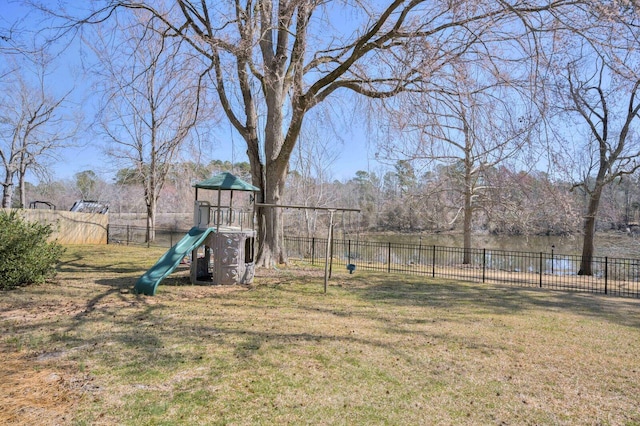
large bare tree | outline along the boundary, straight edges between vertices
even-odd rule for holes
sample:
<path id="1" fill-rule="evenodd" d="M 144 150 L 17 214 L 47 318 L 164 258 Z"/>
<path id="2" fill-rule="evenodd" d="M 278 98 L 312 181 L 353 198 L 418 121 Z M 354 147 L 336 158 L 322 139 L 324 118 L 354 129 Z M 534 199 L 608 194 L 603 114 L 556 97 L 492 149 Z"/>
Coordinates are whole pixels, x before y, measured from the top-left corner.
<path id="1" fill-rule="evenodd" d="M 544 38 L 548 74 L 555 97 L 550 98 L 553 103 L 548 111 L 556 113 L 550 122 L 554 135 L 560 142 L 554 154 L 561 166 L 565 167 L 571 179 L 578 182 L 573 187 L 583 190 L 586 205 L 583 226 L 584 236 L 579 274 L 589 275 L 593 273 L 592 262 L 598 213 L 604 190 L 613 182 L 619 182 L 625 176 L 633 174 L 640 168 L 640 140 L 638 136 L 638 125 L 640 121 L 640 57 L 636 54 L 639 41 L 638 20 L 640 8 L 635 2 L 614 2 L 595 2 L 589 12 L 573 18 L 558 20 L 553 36 Z"/>
<path id="2" fill-rule="evenodd" d="M 121 166 L 128 166 L 135 175 L 132 179 L 142 185 L 147 219 L 147 241 L 153 241 L 155 237 L 156 214 L 158 199 L 173 164 L 176 160 L 180 150 L 192 131 L 205 116 L 199 113 L 201 93 L 200 76 L 197 71 L 199 63 L 187 52 L 181 50 L 182 39 L 167 36 L 165 26 L 146 10 L 136 10 L 134 14 L 109 25 L 88 41 L 92 46 L 99 60 L 99 66 L 95 69 L 99 82 L 99 90 L 105 95 L 99 114 L 99 129 L 110 140 L 106 152 Z"/>
<path id="3" fill-rule="evenodd" d="M 387 98 L 413 87 L 415 83 L 480 40 L 478 36 L 485 27 L 522 20 L 525 15 L 539 16 L 546 11 L 576 4 L 575 0 L 540 0 L 458 1 L 396 0 L 389 2 L 294 0 L 199 1 L 177 0 L 169 12 L 156 7 L 153 1 L 116 0 L 92 3 L 98 8 L 93 14 L 74 21 L 73 26 L 110 19 L 118 8 L 145 9 L 170 29 L 169 35 L 180 37 L 212 67 L 212 83 L 229 121 L 246 142 L 252 170 L 253 183 L 261 188 L 261 202 L 277 205 L 282 200 L 289 160 L 308 111 L 334 94 L 346 90 L 368 97 Z M 286 259 L 282 245 L 281 209 L 259 208 L 259 241 L 258 264 L 269 265 Z"/>
<path id="4" fill-rule="evenodd" d="M 48 163 L 60 149 L 68 145 L 76 132 L 78 123 L 76 118 L 69 116 L 64 107 L 70 92 L 60 95 L 55 95 L 50 87 L 51 83 L 48 78 L 48 61 L 42 51 L 36 58 L 21 56 L 8 61 L 14 65 L 11 71 L 0 81 L 0 166 L 4 170 L 3 183 L 2 207 L 12 207 L 16 183 L 20 191 L 19 207 L 24 207 L 26 203 L 25 179 L 28 171 L 46 176 Z"/>
<path id="5" fill-rule="evenodd" d="M 475 210 L 483 207 L 481 200 L 487 189 L 487 172 L 497 166 L 513 160 L 525 152 L 524 148 L 536 123 L 531 103 L 523 94 L 528 93 L 526 85 L 497 65 L 500 61 L 497 56 L 489 57 L 489 52 L 484 52 L 484 57 L 479 57 L 475 51 L 472 60 L 462 57 L 444 66 L 419 92 L 400 97 L 400 101 L 394 104 L 399 107 L 391 113 L 395 119 L 390 121 L 399 133 L 399 137 L 381 142 L 380 150 L 386 157 L 407 159 L 411 161 L 426 162 L 431 168 L 445 165 L 448 177 L 457 184 L 451 188 L 459 195 L 452 200 L 456 203 L 445 207 L 458 211 L 454 218 L 462 217 L 463 229 L 464 263 L 470 263 L 470 255 L 473 215 Z M 511 54 L 510 67 L 515 69 L 514 62 L 522 64 L 527 58 L 516 60 Z"/>
<path id="6" fill-rule="evenodd" d="M 631 81 L 611 74 L 611 69 L 600 59 L 590 66 L 590 75 L 585 75 L 570 65 L 566 73 L 568 94 L 571 101 L 569 110 L 577 113 L 588 129 L 584 134 L 585 143 L 580 145 L 583 150 L 583 179 L 576 186 L 584 191 L 587 197 L 587 204 L 584 220 L 584 237 L 579 275 L 592 275 L 592 259 L 594 252 L 594 241 L 598 211 L 603 191 L 606 186 L 624 176 L 634 174 L 640 167 L 640 136 L 637 132 L 640 121 L 640 75 Z"/>

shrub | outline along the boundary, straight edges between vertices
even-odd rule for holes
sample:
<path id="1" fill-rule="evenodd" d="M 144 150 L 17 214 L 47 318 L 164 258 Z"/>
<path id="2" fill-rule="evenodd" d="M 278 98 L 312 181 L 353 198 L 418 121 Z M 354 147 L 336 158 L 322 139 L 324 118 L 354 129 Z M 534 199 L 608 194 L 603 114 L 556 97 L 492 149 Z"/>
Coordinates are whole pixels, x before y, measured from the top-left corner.
<path id="1" fill-rule="evenodd" d="M 26 222 L 14 211 L 8 212 L 0 210 L 0 289 L 4 290 L 31 284 L 42 283 L 47 279 L 55 276 L 55 268 L 63 251 L 62 246 L 55 242 L 48 242 L 47 240 L 53 231 L 50 225 L 45 225 L 35 222 Z"/>

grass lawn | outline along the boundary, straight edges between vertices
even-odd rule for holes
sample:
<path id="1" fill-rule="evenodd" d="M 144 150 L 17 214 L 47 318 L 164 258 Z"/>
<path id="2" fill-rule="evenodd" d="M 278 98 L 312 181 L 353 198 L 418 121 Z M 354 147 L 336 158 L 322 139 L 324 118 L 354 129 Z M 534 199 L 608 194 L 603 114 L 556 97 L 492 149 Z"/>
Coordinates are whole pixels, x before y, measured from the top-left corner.
<path id="1" fill-rule="evenodd" d="M 0 293 L 0 356 L 0 424 L 153 425 L 355 424 L 534 425 L 640 425 L 640 300 L 458 282 L 447 280 L 375 273 L 337 271 L 324 295 L 322 269 L 288 267 L 272 271 L 259 270 L 253 287 L 190 286 L 186 271 L 174 273 L 159 287 L 156 297 L 132 295 L 133 283 L 165 250 L 111 245 L 68 247 L 55 282 Z"/>

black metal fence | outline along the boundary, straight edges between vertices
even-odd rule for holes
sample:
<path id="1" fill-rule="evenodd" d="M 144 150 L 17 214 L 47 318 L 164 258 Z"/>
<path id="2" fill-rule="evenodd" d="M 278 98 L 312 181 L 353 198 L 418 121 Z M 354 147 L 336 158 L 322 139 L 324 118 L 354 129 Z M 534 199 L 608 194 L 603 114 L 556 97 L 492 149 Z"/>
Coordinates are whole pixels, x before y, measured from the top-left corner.
<path id="1" fill-rule="evenodd" d="M 498 283 L 581 292 L 597 293 L 636 298 L 640 298 L 640 259 L 627 259 L 603 257 L 592 257 L 592 275 L 578 275 L 582 256 L 562 254 L 446 247 L 415 244 L 345 240 L 336 239 L 331 246 L 333 267 L 338 263 L 351 264 L 358 270 L 367 270 L 450 278 L 476 282 Z M 308 259 L 312 264 L 324 263 L 328 240 L 319 238 L 285 237 L 285 245 L 290 258 Z"/>
<path id="2" fill-rule="evenodd" d="M 455 248 L 429 245 L 335 239 L 330 250 L 333 267 L 351 264 L 358 270 L 365 270 L 448 278 L 475 282 L 498 283 L 529 287 L 537 287 L 570 291 L 606 294 L 627 297 L 640 298 L 640 259 L 611 258 L 594 256 L 592 260 L 592 275 L 578 275 L 581 260 L 581 256 L 554 253 Z M 289 257 L 307 260 L 313 265 L 324 264 L 327 246 L 327 239 L 300 237 L 285 237 L 285 246 Z M 146 227 L 123 225 L 109 225 L 108 243 L 146 245 Z M 170 248 L 189 231 L 175 228 L 156 228 L 155 239 L 151 245 Z"/>
<path id="3" fill-rule="evenodd" d="M 145 226 L 121 225 L 114 225 L 110 224 L 108 227 L 108 244 L 141 245 L 146 245 L 170 248 L 177 243 L 188 231 L 174 227 L 170 228 L 161 228 L 157 227 L 155 230 L 155 237 L 152 243 L 147 244 L 147 230 Z"/>

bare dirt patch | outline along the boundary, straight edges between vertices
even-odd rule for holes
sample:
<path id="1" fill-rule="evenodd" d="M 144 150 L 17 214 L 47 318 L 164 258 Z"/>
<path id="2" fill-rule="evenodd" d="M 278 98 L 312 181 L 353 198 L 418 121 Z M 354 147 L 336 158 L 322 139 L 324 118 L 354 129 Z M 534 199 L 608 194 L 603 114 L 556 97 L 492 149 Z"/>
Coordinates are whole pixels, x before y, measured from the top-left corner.
<path id="1" fill-rule="evenodd" d="M 33 425 L 37 424 L 58 425 L 71 424 L 77 407 L 82 404 L 83 399 L 96 397 L 100 390 L 90 375 L 78 370 L 77 362 L 67 361 L 74 351 L 81 351 L 87 348 L 50 348 L 46 350 L 36 349 L 39 343 L 25 341 L 26 337 L 15 337 L 22 334 L 17 330 L 51 328 L 52 334 L 60 331 L 52 324 L 65 323 L 72 319 L 81 317 L 97 310 L 113 311 L 134 306 L 152 306 L 161 302 L 194 300 L 252 289 L 244 286 L 194 286 L 180 284 L 181 292 L 164 294 L 163 299 L 133 295 L 124 284 L 122 288 L 112 291 L 110 297 L 98 297 L 89 300 L 80 289 L 71 301 L 61 295 L 48 301 L 39 295 L 32 295 L 32 289 L 22 288 L 7 293 L 4 302 L 0 304 L 0 329 L 4 330 L 4 340 L 0 342 L 0 425 Z M 65 279 L 67 274 L 62 273 L 57 281 L 33 288 L 48 294 L 56 294 L 55 288 L 68 285 Z M 179 272 L 172 277 L 174 282 L 186 281 L 188 274 Z M 81 287 L 97 286 L 94 280 L 85 280 Z"/>
<path id="2" fill-rule="evenodd" d="M 10 351 L 0 350 L 3 360 L 0 364 L 0 417 L 0 424 L 13 425 L 53 424 L 60 425 L 69 423 L 74 409 L 83 396 L 82 387 L 88 378 L 76 376 L 60 365 L 53 368 L 43 362 L 39 362 L 24 354 Z"/>

